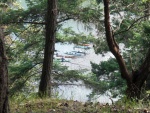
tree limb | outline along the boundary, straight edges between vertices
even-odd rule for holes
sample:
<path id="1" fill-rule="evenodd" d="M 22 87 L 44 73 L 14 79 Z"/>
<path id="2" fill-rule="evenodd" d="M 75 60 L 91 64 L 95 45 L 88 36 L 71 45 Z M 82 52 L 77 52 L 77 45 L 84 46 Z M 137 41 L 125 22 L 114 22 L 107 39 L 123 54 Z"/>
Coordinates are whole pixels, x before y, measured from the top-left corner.
<path id="1" fill-rule="evenodd" d="M 114 33 L 114 37 L 116 35 L 118 35 L 125 32 L 129 31 L 137 22 L 146 17 L 150 16 L 150 14 L 146 15 L 142 17 L 141 17 L 136 20 L 125 30 L 121 31 L 117 33 Z"/>
<path id="2" fill-rule="evenodd" d="M 119 65 L 120 70 L 122 78 L 124 78 L 129 84 L 131 81 L 131 76 L 130 76 L 126 66 L 125 63 L 125 62 L 122 57 L 120 53 L 119 47 L 114 38 L 113 32 L 111 30 L 110 20 L 109 7 L 109 0 L 104 0 L 104 9 L 105 19 L 104 21 L 106 34 L 106 38 L 110 51 L 112 52 L 116 59 Z"/>

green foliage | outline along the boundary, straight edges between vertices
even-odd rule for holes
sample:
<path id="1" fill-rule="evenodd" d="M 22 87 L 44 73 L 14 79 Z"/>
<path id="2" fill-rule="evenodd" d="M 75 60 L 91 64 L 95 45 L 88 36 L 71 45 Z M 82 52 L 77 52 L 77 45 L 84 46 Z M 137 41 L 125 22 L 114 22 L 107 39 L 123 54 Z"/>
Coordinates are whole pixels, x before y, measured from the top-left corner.
<path id="1" fill-rule="evenodd" d="M 148 38 L 150 35 L 150 31 L 149 33 L 150 29 L 150 22 L 145 22 L 144 24 L 143 22 L 144 33 L 146 37 L 148 42 L 149 42 L 149 38 Z"/>
<path id="2" fill-rule="evenodd" d="M 35 90 L 31 88 L 32 84 L 33 83 L 38 81 L 41 73 L 41 68 L 43 56 L 44 38 L 44 30 L 43 25 L 45 24 L 31 24 L 34 23 L 44 23 L 45 14 L 46 10 L 46 0 L 26 0 L 27 5 L 28 9 L 25 10 L 20 8 L 8 9 L 7 12 L 3 12 L 1 18 L 1 23 L 3 23 L 3 25 L 7 25 L 6 33 L 6 35 L 10 37 L 8 38 L 9 42 L 7 44 L 7 50 L 8 56 L 11 60 L 9 62 L 10 90 L 10 94 L 11 96 L 16 93 L 23 92 L 29 93 Z M 65 17 L 68 17 L 73 18 L 77 16 L 76 14 L 80 12 L 79 6 L 83 1 L 77 0 L 79 1 L 73 1 L 63 0 L 58 2 L 58 4 L 60 12 L 60 21 L 61 21 L 65 18 L 63 18 L 66 13 Z M 69 28 L 67 29 L 68 28 L 64 29 L 63 28 L 63 33 L 58 33 L 57 39 L 60 41 L 64 41 L 73 42 L 77 44 L 81 42 L 82 43 L 92 42 L 93 41 L 93 37 L 90 33 L 88 37 L 82 34 L 84 33 L 78 34 L 74 32 L 74 31 Z M 66 81 L 72 78 L 72 80 L 76 79 L 77 81 L 78 75 L 80 79 L 79 72 L 77 71 L 67 71 L 67 67 L 62 67 L 58 66 L 61 64 L 54 64 L 54 70 L 58 72 L 63 72 L 67 76 L 62 78 L 62 80 L 55 77 L 54 78 L 59 81 L 60 80 L 65 82 Z M 89 9 L 88 11 L 89 13 L 88 18 L 86 17 L 88 20 L 91 16 L 89 15 L 94 15 L 94 9 L 93 11 Z M 81 14 L 86 16 L 85 13 Z M 83 10 L 86 11 L 86 9 Z"/>
<path id="3" fill-rule="evenodd" d="M 53 79 L 57 81 L 57 82 L 55 84 L 57 87 L 57 83 L 58 81 L 58 86 L 60 82 L 61 83 L 71 83 L 69 82 L 73 83 L 73 81 L 81 81 L 87 86 L 85 87 L 92 88 L 94 93 L 97 94 L 101 94 L 105 93 L 106 89 L 108 88 L 108 84 L 104 81 L 97 81 L 97 78 L 95 74 L 85 74 L 77 70 L 69 70 L 65 67 L 62 68 L 62 66 L 61 66 L 61 70 L 57 71 L 59 70 L 56 70 L 56 74 L 54 71 L 53 75 Z M 55 68 L 57 69 L 59 68 Z M 64 71 L 61 71 L 62 70 Z"/>
<path id="4" fill-rule="evenodd" d="M 102 61 L 99 65 L 94 63 L 90 63 L 92 64 L 92 72 L 98 76 L 104 75 L 107 74 L 107 75 L 111 72 L 115 72 L 115 71 L 119 69 L 117 68 L 119 68 L 117 63 L 115 59 L 113 58 L 112 58 L 107 61 Z"/>
<path id="5" fill-rule="evenodd" d="M 111 25 L 111 28 L 114 34 L 114 37 L 117 43 L 123 43 L 125 46 L 124 50 L 120 50 L 121 55 L 122 55 L 129 72 L 130 73 L 131 73 L 133 68 L 135 70 L 139 69 L 145 58 L 148 50 L 150 46 L 149 39 L 149 22 L 143 20 L 146 20 L 143 15 L 145 15 L 145 4 L 142 3 L 142 1 L 126 0 L 120 0 L 118 1 L 110 1 L 110 14 L 112 17 L 110 21 Z M 98 79 L 102 78 L 110 84 L 109 89 L 110 87 L 110 93 L 112 89 L 112 94 L 116 95 L 116 93 L 121 94 L 122 90 L 124 94 L 125 90 L 126 84 L 121 78 L 119 72 L 119 67 L 114 63 L 113 62 L 109 63 L 110 62 L 108 59 L 108 63 L 102 63 L 98 65 L 96 64 L 92 64 L 92 71 L 97 75 Z M 102 36 L 100 37 L 100 41 L 97 42 L 96 45 L 95 49 L 97 53 L 102 53 L 107 50 L 107 47 L 103 44 L 106 42 Z M 137 8 L 138 5 L 138 10 Z M 118 89 L 120 90 L 115 90 Z M 113 92 L 114 89 L 114 94 Z"/>
<path id="6" fill-rule="evenodd" d="M 103 0 L 96 0 L 97 4 L 100 4 L 102 1 Z"/>
<path id="7" fill-rule="evenodd" d="M 150 0 L 142 0 L 142 2 L 149 2 Z"/>
<path id="8" fill-rule="evenodd" d="M 1 0 L 0 2 L 3 3 L 8 3 L 16 1 L 14 0 Z"/>
<path id="9" fill-rule="evenodd" d="M 110 91 L 112 96 L 114 97 L 121 96 L 125 94 L 126 82 L 121 78 L 119 70 L 118 71 L 119 67 L 118 64 L 114 58 L 111 58 L 107 61 L 103 61 L 99 64 L 91 63 L 92 67 L 92 72 L 96 75 L 97 79 L 97 82 L 103 82 L 103 84 L 107 84 L 107 86 L 104 91 L 103 93 L 107 92 L 105 91 Z"/>
<path id="10" fill-rule="evenodd" d="M 76 31 L 71 30 L 73 29 L 69 27 L 70 28 L 66 28 L 59 30 L 61 31 L 57 33 L 57 37 L 56 41 L 59 42 L 67 42 L 76 44 L 85 43 L 89 43 L 90 42 L 91 43 L 95 41 L 97 39 L 93 38 L 95 37 L 91 35 L 93 34 L 86 35 L 83 33 L 79 33 L 81 34 L 74 32 Z"/>
<path id="11" fill-rule="evenodd" d="M 94 43 L 94 49 L 96 54 L 103 54 L 108 52 L 109 50 L 106 40 L 101 39 L 104 37 L 100 37 L 100 38 L 95 40 Z"/>
<path id="12" fill-rule="evenodd" d="M 15 94 L 20 92 L 29 93 L 34 91 L 34 88 L 32 83 L 34 83 L 39 80 L 39 75 L 41 74 L 40 70 L 41 70 L 42 61 L 43 57 L 43 49 L 44 43 L 43 36 L 41 31 L 41 27 L 33 26 L 34 25 L 25 26 L 21 25 L 15 26 L 11 25 L 7 27 L 7 30 L 10 35 L 7 38 L 8 41 L 6 45 L 7 46 L 6 51 L 7 49 L 7 56 L 10 58 L 9 63 L 9 68 L 10 94 L 11 96 Z"/>
<path id="13" fill-rule="evenodd" d="M 12 40 L 7 45 L 7 50 L 8 56 L 11 60 L 9 61 L 10 91 L 14 93 L 18 91 L 24 91 L 28 92 L 24 86 L 28 86 L 32 85 L 28 82 L 30 81 L 34 82 L 39 80 L 43 56 L 44 38 L 44 22 L 47 4 L 46 0 L 26 0 L 27 5 L 28 9 L 25 10 L 20 8 L 16 8 L 12 9 L 7 7 L 7 11 L 5 12 L 1 9 L 6 7 L 8 5 L 0 4 L 1 10 L 0 18 L 1 17 L 0 22 L 8 27 L 6 31 L 7 36 L 14 34 L 17 38 L 17 40 Z M 83 5 L 86 4 L 85 0 L 58 0 L 58 25 L 57 38 L 57 42 L 65 42 L 65 41 L 77 44 L 91 42 L 95 42 L 95 49 L 96 53 L 104 53 L 108 51 L 108 47 L 103 33 L 104 29 L 103 20 L 103 7 L 99 7 L 99 5 L 95 4 Z M 112 27 L 115 32 L 115 38 L 119 43 L 121 42 L 125 44 L 125 48 L 126 47 L 130 49 L 124 53 L 123 56 L 131 71 L 131 66 L 128 65 L 130 60 L 129 55 L 131 55 L 132 59 L 132 63 L 134 68 L 138 68 L 141 63 L 145 57 L 146 52 L 148 49 L 150 44 L 150 40 L 149 36 L 150 26 L 149 22 L 145 22 L 142 20 L 137 24 L 126 32 L 121 32 L 128 29 L 135 21 L 139 17 L 144 14 L 144 7 L 142 1 L 128 0 L 121 0 L 117 1 L 111 1 L 110 9 L 111 9 L 110 15 L 115 15 L 119 12 L 124 12 L 123 18 L 116 18 L 111 21 Z M 108 61 L 102 62 L 98 65 L 98 64 L 91 63 L 93 68 L 92 71 L 95 74 L 88 75 L 86 76 L 81 73 L 77 71 L 71 70 L 67 71 L 67 67 L 63 67 L 58 64 L 54 64 L 54 69 L 57 73 L 53 74 L 54 79 L 61 82 L 65 82 L 69 80 L 73 81 L 76 80 L 83 80 L 87 86 L 92 87 L 94 92 L 103 93 L 110 91 L 114 96 L 118 96 L 118 94 L 123 94 L 125 90 L 126 85 L 124 80 L 120 78 L 119 68 L 117 62 L 113 59 L 109 59 Z M 95 26 L 99 32 L 99 38 L 95 39 L 90 33 L 88 36 L 83 33 L 78 34 L 70 28 L 62 28 L 62 22 L 72 19 L 85 24 L 85 29 L 91 30 L 91 26 Z M 102 2 L 102 0 L 95 0 L 98 4 Z M 119 19 L 123 19 L 121 26 L 119 23 Z M 2 0 L 1 2 L 6 3 L 6 0 Z M 28 23 L 22 23 L 26 21 Z M 119 26 L 119 30 L 115 30 L 118 28 Z M 31 24 L 36 23 L 38 24 Z"/>

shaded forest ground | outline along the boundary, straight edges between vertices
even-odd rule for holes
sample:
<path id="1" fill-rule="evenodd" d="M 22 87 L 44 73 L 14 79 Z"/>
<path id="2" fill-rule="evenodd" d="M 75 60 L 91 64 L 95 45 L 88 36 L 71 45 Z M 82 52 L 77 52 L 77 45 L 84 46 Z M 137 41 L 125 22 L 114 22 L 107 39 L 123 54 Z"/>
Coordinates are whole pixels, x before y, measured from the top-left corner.
<path id="1" fill-rule="evenodd" d="M 28 100 L 26 99 L 19 102 L 14 101 L 16 100 L 11 100 L 10 105 L 10 107 L 11 113 L 150 113 L 150 102 L 144 102 L 146 103 L 140 102 L 130 102 L 120 101 L 114 104 L 110 105 L 108 103 L 104 104 L 102 104 L 98 102 L 95 103 L 89 102 L 84 103 L 76 101 L 70 100 L 49 99 L 30 99 Z"/>

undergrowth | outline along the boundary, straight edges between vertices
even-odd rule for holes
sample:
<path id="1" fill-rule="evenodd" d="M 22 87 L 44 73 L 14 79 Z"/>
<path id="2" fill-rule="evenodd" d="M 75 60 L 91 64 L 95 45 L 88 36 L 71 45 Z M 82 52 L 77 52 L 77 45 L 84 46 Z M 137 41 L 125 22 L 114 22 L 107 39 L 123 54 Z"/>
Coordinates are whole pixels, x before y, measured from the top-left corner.
<path id="1" fill-rule="evenodd" d="M 148 101 L 130 101 L 125 98 L 122 99 L 111 105 L 107 103 L 103 104 L 98 102 L 92 103 L 94 102 L 87 102 L 83 103 L 78 101 L 70 100 L 59 99 L 55 98 L 56 99 L 48 98 L 40 98 L 35 94 L 33 94 L 29 96 L 19 95 L 17 95 L 13 97 L 10 98 L 10 109 L 11 113 L 148 113 L 150 108 L 150 106 L 149 108 L 150 102 Z"/>

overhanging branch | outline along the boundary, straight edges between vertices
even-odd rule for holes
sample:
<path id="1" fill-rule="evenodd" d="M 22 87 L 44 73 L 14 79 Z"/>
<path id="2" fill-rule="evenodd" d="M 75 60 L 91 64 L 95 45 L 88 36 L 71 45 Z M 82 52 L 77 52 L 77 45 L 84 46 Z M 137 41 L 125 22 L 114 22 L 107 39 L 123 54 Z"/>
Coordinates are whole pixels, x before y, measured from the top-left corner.
<path id="1" fill-rule="evenodd" d="M 41 25 L 45 25 L 47 23 L 45 22 L 35 22 L 23 21 L 19 21 L 17 22 L 10 22 L 11 25 L 11 23 L 14 24 L 21 24 L 19 23 L 26 24 L 30 24 Z M 63 19 L 58 21 L 57 20 L 57 24 L 71 19 L 75 19 L 74 18 L 68 17 Z"/>
<path id="2" fill-rule="evenodd" d="M 114 33 L 114 37 L 116 35 L 118 35 L 125 32 L 129 31 L 137 22 L 146 17 L 150 16 L 150 14 L 146 15 L 142 17 L 141 17 L 136 20 L 125 30 L 121 31 L 117 33 Z"/>
<path id="3" fill-rule="evenodd" d="M 126 66 L 125 63 L 125 62 L 122 57 L 120 53 L 120 51 L 118 45 L 115 40 L 114 37 L 114 36 L 111 29 L 110 20 L 110 16 L 109 12 L 110 14 L 109 7 L 109 0 L 104 0 L 104 10 L 105 18 L 104 22 L 105 26 L 106 36 L 107 41 L 110 51 L 112 52 L 116 59 L 119 65 L 120 70 L 122 78 L 124 78 L 129 84 L 131 81 L 131 76 L 130 76 Z"/>

